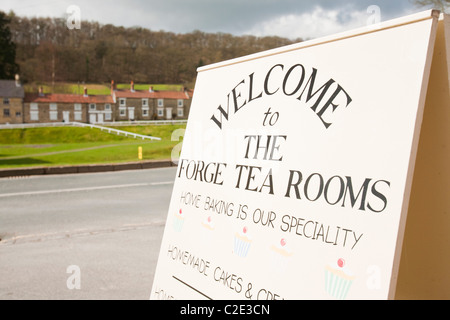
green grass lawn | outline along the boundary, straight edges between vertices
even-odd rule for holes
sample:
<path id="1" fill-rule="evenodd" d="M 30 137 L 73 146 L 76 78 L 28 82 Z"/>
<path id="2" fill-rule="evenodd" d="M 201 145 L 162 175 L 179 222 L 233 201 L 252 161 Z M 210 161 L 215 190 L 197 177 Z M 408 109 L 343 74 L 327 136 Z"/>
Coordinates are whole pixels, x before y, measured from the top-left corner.
<path id="1" fill-rule="evenodd" d="M 88 94 L 93 95 L 110 95 L 110 84 L 88 84 L 66 83 L 58 83 L 53 87 L 48 84 L 40 84 L 26 85 L 25 88 L 26 92 L 32 92 L 37 93 L 40 86 L 42 86 L 44 93 L 51 93 L 80 94 L 80 95 L 84 93 L 84 87 L 88 88 Z M 135 90 L 139 90 L 148 91 L 150 86 L 152 86 L 154 90 L 161 91 L 180 91 L 184 89 L 182 85 L 154 84 L 135 84 Z M 126 89 L 130 89 L 130 83 L 126 84 L 116 84 L 117 89 L 121 90 Z"/>
<path id="2" fill-rule="evenodd" d="M 183 90 L 183 86 L 182 85 L 178 85 L 158 84 L 135 84 L 134 86 L 135 90 L 142 91 L 148 91 L 150 86 L 152 86 L 154 91 L 179 91 Z M 117 89 L 130 89 L 130 84 L 117 84 Z"/>
<path id="3" fill-rule="evenodd" d="M 184 129 L 186 125 L 168 125 L 166 126 L 140 126 L 120 127 L 121 130 L 159 137 L 162 141 L 154 141 L 134 139 L 106 133 L 97 129 L 65 127 L 55 128 L 44 128 L 0 130 L 0 169 L 22 167 L 53 166 L 111 163 L 118 163 L 138 161 L 138 147 L 141 146 L 143 150 L 143 160 L 151 160 L 170 159 L 173 147 L 180 142 L 171 140 L 172 131 L 179 129 Z"/>

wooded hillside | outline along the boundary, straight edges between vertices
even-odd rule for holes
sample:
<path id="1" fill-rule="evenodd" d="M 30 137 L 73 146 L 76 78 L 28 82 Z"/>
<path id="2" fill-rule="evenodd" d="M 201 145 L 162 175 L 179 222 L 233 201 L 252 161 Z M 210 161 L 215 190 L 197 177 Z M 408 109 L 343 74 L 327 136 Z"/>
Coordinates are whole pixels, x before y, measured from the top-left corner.
<path id="1" fill-rule="evenodd" d="M 24 18 L 9 14 L 12 39 L 17 46 L 16 61 L 20 67 L 21 80 L 27 82 L 71 82 L 106 83 L 113 80 L 117 83 L 127 83 L 132 80 L 137 83 L 164 83 L 191 84 L 195 80 L 197 67 L 293 43 L 291 40 L 275 37 L 236 36 L 222 33 L 211 34 L 198 31 L 182 34 L 160 31 L 153 31 L 142 28 L 128 28 L 83 21 L 80 30 L 67 28 L 65 19 L 47 18 Z"/>

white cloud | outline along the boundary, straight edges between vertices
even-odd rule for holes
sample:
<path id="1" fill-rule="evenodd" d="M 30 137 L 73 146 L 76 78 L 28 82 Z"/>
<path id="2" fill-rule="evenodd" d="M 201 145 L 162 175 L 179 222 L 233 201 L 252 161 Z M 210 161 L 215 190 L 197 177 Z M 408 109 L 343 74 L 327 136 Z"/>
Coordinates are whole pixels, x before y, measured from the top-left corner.
<path id="1" fill-rule="evenodd" d="M 299 38 L 308 39 L 336 33 L 365 25 L 368 17 L 366 10 L 368 6 L 375 4 L 380 7 L 384 20 L 400 16 L 407 10 L 422 10 L 415 7 L 410 0 L 274 0 L 167 0 L 163 1 L 151 0 L 120 0 L 116 1 L 100 0 L 0 0 L 0 9 L 7 12 L 12 9 L 17 15 L 64 18 L 68 5 L 77 5 L 81 9 L 81 20 L 97 21 L 101 23 L 129 27 L 138 25 L 153 30 L 161 30 L 179 33 L 186 33 L 197 29 L 206 32 L 223 32 L 238 35 L 248 34 L 257 36 L 274 35 L 294 39 Z"/>
<path id="2" fill-rule="evenodd" d="M 244 33 L 258 36 L 273 35 L 277 35 L 292 39 L 300 38 L 307 39 L 311 39 L 348 30 L 366 25 L 370 15 L 367 11 L 350 10 L 349 8 L 333 9 L 329 10 L 316 6 L 312 11 L 299 14 L 289 14 L 280 16 L 256 25 Z"/>

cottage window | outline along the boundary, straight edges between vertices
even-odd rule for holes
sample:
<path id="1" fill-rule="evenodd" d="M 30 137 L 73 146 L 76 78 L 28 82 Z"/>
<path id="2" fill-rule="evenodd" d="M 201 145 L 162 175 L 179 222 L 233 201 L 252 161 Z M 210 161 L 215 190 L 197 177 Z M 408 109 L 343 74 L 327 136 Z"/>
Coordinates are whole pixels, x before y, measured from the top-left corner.
<path id="1" fill-rule="evenodd" d="M 163 117 L 164 115 L 164 109 L 163 108 L 159 108 L 158 107 L 157 112 L 158 117 Z"/>
<path id="2" fill-rule="evenodd" d="M 9 98 L 4 98 L 3 101 L 4 106 L 5 105 L 9 105 L 10 103 L 10 102 Z"/>
<path id="3" fill-rule="evenodd" d="M 105 113 L 105 120 L 110 121 L 112 120 L 112 116 L 111 113 Z"/>
<path id="4" fill-rule="evenodd" d="M 59 120 L 58 119 L 58 112 L 56 111 L 50 111 L 50 120 L 53 121 Z"/>
<path id="5" fill-rule="evenodd" d="M 126 105 L 126 98 L 120 98 L 119 101 L 119 106 L 125 107 Z"/>
<path id="6" fill-rule="evenodd" d="M 149 103 L 148 105 L 148 99 L 142 99 L 142 107 L 148 107 Z"/>
<path id="7" fill-rule="evenodd" d="M 10 109 L 3 109 L 3 116 L 6 117 L 10 117 Z"/>
<path id="8" fill-rule="evenodd" d="M 107 110 L 111 110 L 111 104 L 105 104 L 105 108 L 103 109 Z"/>
<path id="9" fill-rule="evenodd" d="M 57 104 L 53 103 L 51 103 L 49 107 L 50 111 L 49 114 L 49 118 L 51 121 L 55 121 L 59 119 L 58 118 Z"/>
<path id="10" fill-rule="evenodd" d="M 39 117 L 38 104 L 36 103 L 31 103 L 30 106 L 30 120 L 33 121 L 39 121 Z"/>
<path id="11" fill-rule="evenodd" d="M 74 120 L 77 121 L 82 121 L 82 112 L 80 111 L 75 111 L 74 114 Z"/>
<path id="12" fill-rule="evenodd" d="M 30 120 L 33 121 L 39 121 L 39 115 L 38 111 L 30 111 Z"/>
<path id="13" fill-rule="evenodd" d="M 126 115 L 126 108 L 119 108 L 120 115 L 121 117 L 125 117 Z"/>
<path id="14" fill-rule="evenodd" d="M 143 108 L 142 111 L 142 116 L 147 117 L 149 114 L 149 109 L 147 108 Z"/>
<path id="15" fill-rule="evenodd" d="M 91 103 L 89 106 L 90 111 L 95 111 L 96 109 L 96 104 L 95 103 Z"/>
<path id="16" fill-rule="evenodd" d="M 177 102 L 177 104 L 179 108 L 184 106 L 184 101 L 181 99 L 180 98 Z"/>
<path id="17" fill-rule="evenodd" d="M 158 99 L 157 103 L 158 107 L 163 107 L 164 105 L 164 99 Z"/>
<path id="18" fill-rule="evenodd" d="M 183 117 L 184 115 L 184 109 L 182 108 L 178 108 L 178 113 L 177 111 L 178 117 Z"/>
<path id="19" fill-rule="evenodd" d="M 74 104 L 74 111 L 82 111 L 82 105 L 80 104 Z"/>

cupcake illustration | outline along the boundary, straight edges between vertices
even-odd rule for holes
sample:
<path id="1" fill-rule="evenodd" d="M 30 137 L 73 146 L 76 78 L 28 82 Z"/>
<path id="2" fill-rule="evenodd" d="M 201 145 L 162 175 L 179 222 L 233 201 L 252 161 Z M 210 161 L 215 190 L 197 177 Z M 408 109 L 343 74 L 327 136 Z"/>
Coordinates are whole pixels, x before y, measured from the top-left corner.
<path id="1" fill-rule="evenodd" d="M 270 250 L 271 252 L 272 261 L 272 265 L 275 271 L 279 272 L 283 272 L 286 270 L 287 266 L 289 263 L 293 254 L 293 253 L 289 248 L 285 239 L 281 239 L 279 242 L 271 246 Z"/>
<path id="2" fill-rule="evenodd" d="M 334 263 L 325 267 L 325 288 L 328 294 L 337 299 L 341 300 L 345 300 L 348 293 L 353 282 L 355 278 L 351 271 L 345 266 L 345 259 L 340 259 Z"/>
<path id="3" fill-rule="evenodd" d="M 185 218 L 185 216 L 181 208 L 178 213 L 174 215 L 173 226 L 175 231 L 180 232 L 181 232 L 184 224 Z"/>
<path id="4" fill-rule="evenodd" d="M 234 253 L 239 256 L 242 257 L 246 257 L 250 248 L 252 240 L 251 239 L 248 234 L 248 230 L 245 226 L 241 232 L 236 232 L 234 239 Z"/>
<path id="5" fill-rule="evenodd" d="M 203 221 L 202 222 L 202 226 L 208 230 L 212 231 L 213 229 L 214 231 L 214 224 L 212 220 L 211 216 L 209 216 Z"/>
<path id="6" fill-rule="evenodd" d="M 212 246 L 213 242 L 214 233 L 215 225 L 211 216 L 209 216 L 201 222 L 202 229 L 204 231 L 200 233 L 202 234 L 200 238 L 202 242 L 201 242 L 203 247 L 208 247 Z"/>

